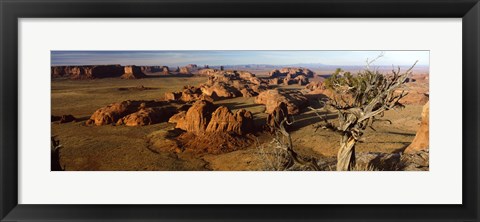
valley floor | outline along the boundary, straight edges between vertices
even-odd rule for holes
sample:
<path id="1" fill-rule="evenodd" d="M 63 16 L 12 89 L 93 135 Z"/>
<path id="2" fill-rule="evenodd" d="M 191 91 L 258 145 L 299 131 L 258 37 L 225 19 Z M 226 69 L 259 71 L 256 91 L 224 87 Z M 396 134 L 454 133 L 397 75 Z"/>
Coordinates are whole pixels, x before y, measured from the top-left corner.
<path id="1" fill-rule="evenodd" d="M 258 142 L 244 149 L 222 154 L 194 154 L 186 152 L 159 152 L 149 148 L 148 135 L 157 132 L 173 130 L 176 124 L 165 123 L 138 127 L 118 126 L 85 126 L 84 122 L 99 108 L 115 102 L 120 102 L 126 100 L 148 100 L 163 99 L 164 93 L 179 90 L 185 85 L 198 85 L 206 81 L 206 77 L 156 77 L 142 79 L 126 80 L 113 78 L 90 80 L 52 80 L 52 115 L 60 116 L 70 114 L 76 117 L 80 121 L 61 124 L 55 123 L 51 124 L 52 135 L 56 135 L 63 147 L 61 151 L 60 160 L 61 165 L 67 170 L 104 170 L 108 171 L 117 170 L 127 171 L 134 170 L 175 170 L 179 171 L 192 170 L 263 170 L 264 164 L 259 156 L 259 148 L 262 144 L 270 142 L 272 138 L 269 133 L 257 133 Z M 388 111 L 384 117 L 392 121 L 391 125 L 386 122 L 377 123 L 375 130 L 368 129 L 365 135 L 365 140 L 356 146 L 356 152 L 372 152 L 393 153 L 402 151 L 413 139 L 421 121 L 422 105 L 407 105 L 402 111 Z M 294 116 L 295 121 L 292 127 L 292 137 L 295 145 L 294 149 L 302 155 L 325 157 L 335 157 L 339 144 L 340 136 L 333 132 L 320 129 L 316 130 L 312 125 L 319 121 L 313 112 L 306 109 L 298 115 Z M 264 112 L 266 106 L 254 103 L 254 98 L 247 98 L 239 97 L 214 102 L 218 105 L 223 105 L 232 110 L 243 108 L 253 113 L 257 128 L 261 128 L 267 116 Z M 287 86 L 291 88 L 304 88 L 299 86 Z"/>

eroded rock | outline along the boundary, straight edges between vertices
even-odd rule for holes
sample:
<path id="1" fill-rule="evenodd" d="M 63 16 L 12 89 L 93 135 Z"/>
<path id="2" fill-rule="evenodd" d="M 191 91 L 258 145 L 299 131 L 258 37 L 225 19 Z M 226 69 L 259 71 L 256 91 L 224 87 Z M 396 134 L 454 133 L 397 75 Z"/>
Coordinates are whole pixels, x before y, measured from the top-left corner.
<path id="1" fill-rule="evenodd" d="M 175 115 L 170 118 L 169 122 L 173 122 L 177 123 L 176 128 L 178 128 L 194 134 L 200 134 L 205 132 L 212 115 L 216 108 L 214 104 L 210 102 L 202 100 L 199 100 L 192 105 L 184 114 L 181 112 Z"/>
<path id="2" fill-rule="evenodd" d="M 300 110 L 308 105 L 308 100 L 303 94 L 298 91 L 291 90 L 287 91 L 282 91 L 282 92 L 277 89 L 269 90 L 263 92 L 259 94 L 255 100 L 255 103 L 259 104 L 263 104 L 267 107 L 265 112 L 269 114 L 273 112 L 276 107 L 278 107 L 281 102 L 287 104 L 288 114 L 299 114 Z"/>
<path id="3" fill-rule="evenodd" d="M 95 125 L 97 126 L 113 124 L 124 124 L 130 126 L 137 126 L 153 124 L 163 121 L 166 121 L 177 109 L 164 102 L 148 101 L 133 101 L 129 100 L 118 103 L 113 103 L 105 107 L 100 108 L 93 113 L 89 120 L 86 121 L 86 125 Z"/>
<path id="4" fill-rule="evenodd" d="M 415 137 L 411 144 L 404 150 L 404 153 L 412 153 L 417 152 L 421 150 L 427 150 L 429 147 L 429 102 L 427 102 L 424 106 L 421 114 L 422 118 L 420 127 L 417 132 Z"/>
<path id="5" fill-rule="evenodd" d="M 252 133 L 254 131 L 253 114 L 249 111 L 242 109 L 238 110 L 234 113 L 230 112 L 230 111 L 227 107 L 221 106 L 214 111 L 206 129 L 206 132 L 228 132 L 235 133 L 239 135 L 243 135 L 248 133 Z"/>
<path id="6" fill-rule="evenodd" d="M 281 123 L 284 119 L 289 117 L 288 111 L 288 107 L 287 106 L 284 102 L 280 102 L 277 107 L 273 110 L 273 112 L 268 115 L 267 118 L 267 123 L 266 121 L 267 126 L 270 130 L 270 132 L 274 132 L 275 130 L 280 128 L 280 125 Z"/>
<path id="7" fill-rule="evenodd" d="M 151 108 L 141 107 L 138 111 L 128 115 L 118 120 L 116 125 L 137 126 L 142 126 L 154 124 L 162 122 L 167 120 L 175 113 L 176 109 L 173 107 L 165 106 L 167 107 L 157 107 Z"/>
<path id="8" fill-rule="evenodd" d="M 134 66 L 125 66 L 124 69 L 124 74 L 120 77 L 123 79 L 134 79 L 145 78 L 146 76 L 143 72 L 141 68 L 142 67 Z"/>

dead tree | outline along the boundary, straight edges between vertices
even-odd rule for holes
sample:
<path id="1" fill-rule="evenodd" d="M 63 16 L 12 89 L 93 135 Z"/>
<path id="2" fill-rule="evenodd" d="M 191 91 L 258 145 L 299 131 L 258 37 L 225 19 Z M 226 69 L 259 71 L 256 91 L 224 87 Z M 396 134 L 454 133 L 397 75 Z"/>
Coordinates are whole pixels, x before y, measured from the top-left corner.
<path id="1" fill-rule="evenodd" d="M 373 123 L 380 121 L 387 121 L 391 123 L 389 120 L 380 119 L 383 115 L 385 111 L 398 108 L 404 106 L 398 101 L 408 94 L 404 91 L 399 92 L 400 88 L 406 81 L 416 63 L 411 66 L 406 72 L 400 74 L 400 67 L 393 68 L 391 74 L 386 75 L 379 73 L 377 69 L 371 70 L 369 65 L 381 56 L 381 55 L 369 63 L 367 59 L 367 65 L 365 69 L 354 76 L 347 72 L 342 76 L 334 75 L 325 82 L 326 87 L 334 91 L 335 96 L 324 102 L 324 107 L 320 109 L 315 109 L 311 108 L 324 122 L 316 126 L 335 131 L 341 134 L 340 148 L 337 155 L 337 171 L 344 171 L 351 170 L 355 165 L 355 145 L 362 137 L 367 127 L 374 130 Z M 320 113 L 326 111 L 329 113 L 336 113 L 338 116 L 338 123 L 334 124 L 330 122 Z"/>
<path id="2" fill-rule="evenodd" d="M 308 158 L 302 157 L 294 150 L 293 146 L 293 142 L 290 134 L 287 130 L 287 125 L 291 125 L 294 121 L 287 113 L 282 113 L 285 109 L 278 109 L 277 114 L 270 117 L 275 123 L 271 126 L 273 135 L 274 133 L 274 138 L 270 144 L 272 149 L 269 151 L 272 153 L 267 153 L 263 151 L 262 155 L 274 155 L 273 160 L 274 161 L 270 160 L 273 170 L 293 170 L 297 169 L 306 170 L 312 170 L 317 171 L 321 170 L 320 166 L 318 165 L 318 161 L 314 158 Z M 266 156 L 265 159 L 269 159 Z"/>

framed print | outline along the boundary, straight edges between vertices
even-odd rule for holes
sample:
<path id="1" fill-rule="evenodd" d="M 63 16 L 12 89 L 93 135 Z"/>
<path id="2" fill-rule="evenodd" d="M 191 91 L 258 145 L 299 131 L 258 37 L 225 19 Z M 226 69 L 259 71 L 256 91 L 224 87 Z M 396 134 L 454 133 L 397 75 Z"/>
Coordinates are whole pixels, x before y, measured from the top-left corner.
<path id="1" fill-rule="evenodd" d="M 270 1 L 248 2 L 222 1 L 49 1 L 2 1 L 1 118 L 1 221 L 89 220 L 155 220 L 164 221 L 187 220 L 355 221 L 368 220 L 405 221 L 478 221 L 478 109 L 479 1 L 386 1 L 364 2 L 338 1 Z"/>

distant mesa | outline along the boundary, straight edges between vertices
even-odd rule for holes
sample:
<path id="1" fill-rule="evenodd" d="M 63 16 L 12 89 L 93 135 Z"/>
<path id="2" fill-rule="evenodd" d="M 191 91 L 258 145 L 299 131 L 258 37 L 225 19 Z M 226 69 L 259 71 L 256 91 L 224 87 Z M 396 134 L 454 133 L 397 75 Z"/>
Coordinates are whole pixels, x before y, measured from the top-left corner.
<path id="1" fill-rule="evenodd" d="M 146 74 L 149 73 L 155 73 L 163 71 L 163 66 L 140 66 L 142 72 Z"/>
<path id="2" fill-rule="evenodd" d="M 51 72 L 52 78 L 67 77 L 74 79 L 91 79 L 100 78 L 115 77 L 119 77 L 124 74 L 124 67 L 120 65 L 87 65 L 85 66 L 51 66 Z"/>
<path id="3" fill-rule="evenodd" d="M 310 78 L 314 77 L 314 72 L 309 69 L 303 68 L 298 68 L 286 67 L 288 68 L 276 69 L 275 69 L 268 73 L 270 77 L 285 77 L 289 75 L 290 75 L 291 78 L 295 78 L 300 75 L 302 75 L 308 78 Z"/>
<path id="4" fill-rule="evenodd" d="M 167 75 L 171 74 L 170 73 L 169 67 L 167 66 L 162 66 L 162 74 Z"/>
<path id="5" fill-rule="evenodd" d="M 299 84 L 300 85 L 307 85 L 309 82 L 309 78 L 313 78 L 315 73 L 309 69 L 305 68 L 286 67 L 286 68 L 279 69 L 275 69 L 269 72 L 270 82 L 270 84 L 276 85 L 277 84 L 283 83 L 285 85 Z"/>
<path id="6" fill-rule="evenodd" d="M 200 69 L 198 67 L 196 64 L 188 64 L 188 65 L 181 67 L 177 67 L 176 71 L 174 72 L 177 72 L 179 74 L 193 74 Z"/>
<path id="7" fill-rule="evenodd" d="M 146 78 L 150 74 L 170 75 L 175 74 L 189 74 L 187 75 L 196 74 L 200 70 L 196 64 L 190 64 L 183 67 L 178 67 L 175 69 L 171 69 L 167 66 L 144 66 L 128 65 L 124 66 L 117 64 L 112 65 L 90 65 L 68 66 L 51 66 L 51 78 L 68 78 L 76 80 L 88 79 L 111 78 L 133 79 Z"/>
<path id="8" fill-rule="evenodd" d="M 137 66 L 125 66 L 124 69 L 124 74 L 120 77 L 123 79 L 134 79 L 145 78 L 146 76 L 142 70 L 142 68 Z"/>

